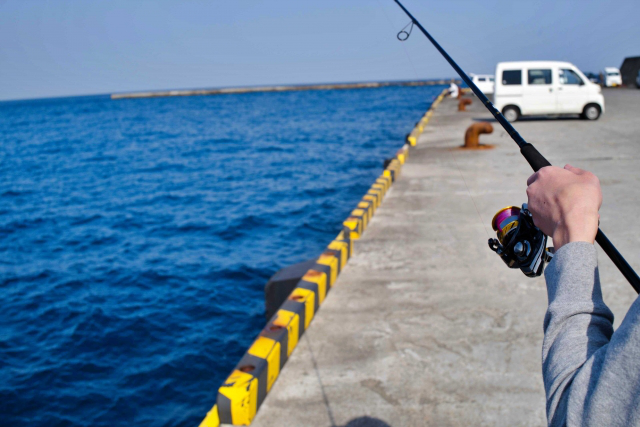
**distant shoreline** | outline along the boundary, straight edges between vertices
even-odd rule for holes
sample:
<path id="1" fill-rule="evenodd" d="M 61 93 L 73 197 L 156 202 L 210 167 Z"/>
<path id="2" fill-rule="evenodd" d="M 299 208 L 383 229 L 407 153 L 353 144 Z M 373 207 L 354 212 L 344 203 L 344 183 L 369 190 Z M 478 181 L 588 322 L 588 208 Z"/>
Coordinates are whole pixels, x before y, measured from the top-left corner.
<path id="1" fill-rule="evenodd" d="M 399 81 L 383 82 L 346 83 L 326 84 L 294 85 L 261 86 L 255 87 L 243 87 L 212 89 L 197 89 L 179 90 L 151 91 L 111 94 L 111 99 L 115 100 L 120 99 L 147 98 L 157 97 L 190 96 L 215 95 L 252 93 L 273 92 L 306 91 L 315 90 L 333 90 L 356 89 L 376 88 L 396 86 L 423 86 L 440 85 L 449 84 L 452 80 L 459 84 L 461 83 L 458 79 L 440 79 L 436 80 Z"/>

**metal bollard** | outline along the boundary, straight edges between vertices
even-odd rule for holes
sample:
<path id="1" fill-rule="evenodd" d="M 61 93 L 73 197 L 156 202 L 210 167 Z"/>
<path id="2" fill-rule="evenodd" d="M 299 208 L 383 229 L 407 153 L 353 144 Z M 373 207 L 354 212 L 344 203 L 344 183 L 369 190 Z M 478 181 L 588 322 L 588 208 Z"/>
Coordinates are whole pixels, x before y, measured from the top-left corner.
<path id="1" fill-rule="evenodd" d="M 472 104 L 472 100 L 468 98 L 461 98 L 458 105 L 458 111 L 466 111 L 466 106 Z"/>
<path id="2" fill-rule="evenodd" d="M 493 127 L 490 123 L 486 122 L 479 122 L 471 125 L 467 130 L 465 134 L 465 139 L 464 148 L 479 148 L 479 138 L 480 134 L 491 134 L 493 131 Z"/>

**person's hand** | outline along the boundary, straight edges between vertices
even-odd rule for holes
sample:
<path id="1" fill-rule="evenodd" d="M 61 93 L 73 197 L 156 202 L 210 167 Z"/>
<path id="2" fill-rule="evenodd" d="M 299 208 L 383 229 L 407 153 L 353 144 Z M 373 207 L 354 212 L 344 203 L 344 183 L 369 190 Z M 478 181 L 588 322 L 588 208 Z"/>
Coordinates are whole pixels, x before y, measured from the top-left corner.
<path id="1" fill-rule="evenodd" d="M 553 238 L 554 246 L 556 250 L 565 244 L 570 242 L 581 241 L 593 243 L 597 232 L 599 217 L 598 211 L 602 202 L 602 195 L 599 180 L 595 175 L 585 170 L 566 165 L 563 169 L 551 166 L 543 168 L 529 177 L 527 184 L 528 208 L 532 215 L 534 223 L 544 233 Z"/>

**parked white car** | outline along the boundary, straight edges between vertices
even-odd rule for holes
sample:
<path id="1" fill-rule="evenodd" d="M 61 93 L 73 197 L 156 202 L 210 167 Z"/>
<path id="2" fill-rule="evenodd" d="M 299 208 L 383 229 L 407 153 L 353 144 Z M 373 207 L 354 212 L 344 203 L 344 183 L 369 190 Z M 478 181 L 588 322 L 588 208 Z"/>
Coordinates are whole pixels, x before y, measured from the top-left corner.
<path id="1" fill-rule="evenodd" d="M 604 79 L 603 83 L 605 87 L 614 87 L 622 85 L 622 79 L 620 71 L 618 68 L 610 67 L 605 67 L 603 73 Z"/>
<path id="2" fill-rule="evenodd" d="M 494 80 L 495 80 L 493 75 L 479 75 L 471 74 L 472 81 L 485 95 L 489 95 L 494 93 Z"/>
<path id="3" fill-rule="evenodd" d="M 583 119 L 596 120 L 605 110 L 604 98 L 600 86 L 589 81 L 583 73 L 571 63 L 555 61 L 527 61 L 525 62 L 502 62 L 497 65 L 494 98 L 494 106 L 511 122 L 517 121 L 521 116 L 538 115 L 580 114 Z"/>

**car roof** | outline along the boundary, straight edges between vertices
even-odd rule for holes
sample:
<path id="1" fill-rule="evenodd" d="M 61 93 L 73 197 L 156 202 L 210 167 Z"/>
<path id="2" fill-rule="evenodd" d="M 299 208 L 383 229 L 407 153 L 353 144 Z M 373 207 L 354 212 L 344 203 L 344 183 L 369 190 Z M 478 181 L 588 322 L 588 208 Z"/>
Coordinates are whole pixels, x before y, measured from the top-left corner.
<path id="1" fill-rule="evenodd" d="M 607 71 L 614 71 L 619 72 L 619 69 L 614 67 L 605 67 L 604 70 Z"/>
<path id="2" fill-rule="evenodd" d="M 498 63 L 497 66 L 499 68 L 514 67 L 522 67 L 526 68 L 535 67 L 550 67 L 554 66 L 575 67 L 574 65 L 568 62 L 558 61 L 548 61 L 524 61 L 502 62 Z"/>

